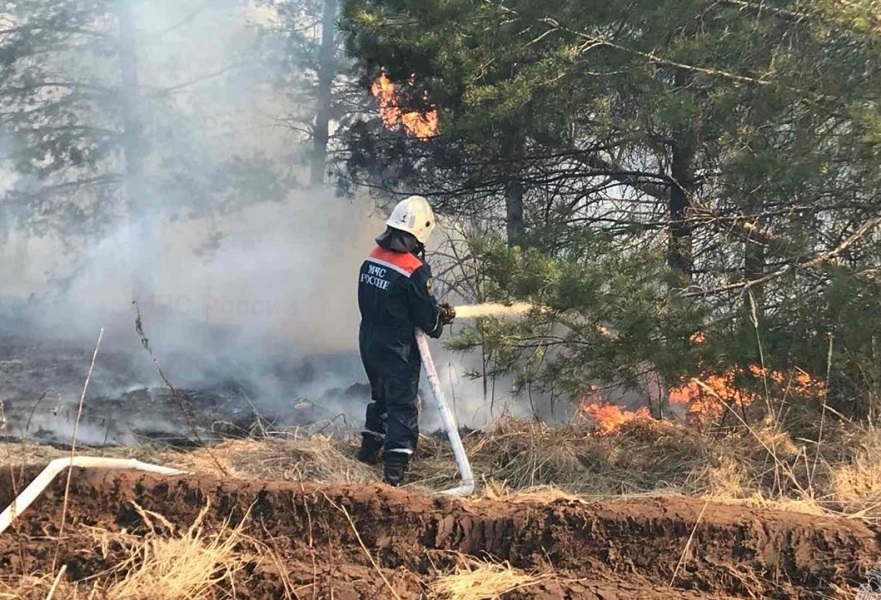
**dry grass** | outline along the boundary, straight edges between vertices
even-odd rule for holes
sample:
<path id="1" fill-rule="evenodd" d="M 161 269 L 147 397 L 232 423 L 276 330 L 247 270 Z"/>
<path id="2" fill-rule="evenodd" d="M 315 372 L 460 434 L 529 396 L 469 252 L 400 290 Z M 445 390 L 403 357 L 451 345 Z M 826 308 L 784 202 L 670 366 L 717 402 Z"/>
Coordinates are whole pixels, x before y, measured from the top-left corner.
<path id="1" fill-rule="evenodd" d="M 816 516 L 829 516 L 832 511 L 824 507 L 815 499 L 808 497 L 802 499 L 781 497 L 768 499 L 763 497 L 761 494 L 757 493 L 745 502 L 749 507 L 777 510 L 811 515 Z"/>
<path id="2" fill-rule="evenodd" d="M 483 487 L 482 498 L 491 501 L 496 501 L 517 504 L 547 504 L 559 502 L 584 503 L 582 498 L 553 486 L 541 486 L 519 490 L 510 489 L 503 484 L 495 482 L 489 482 Z"/>
<path id="3" fill-rule="evenodd" d="M 482 481 L 482 497 L 510 502 L 544 503 L 558 501 L 613 499 L 650 495 L 681 495 L 817 515 L 828 514 L 881 520 L 881 432 L 873 428 L 829 427 L 820 451 L 820 460 L 815 463 L 816 447 L 807 440 L 794 439 L 781 428 L 766 424 L 719 433 L 699 433 L 687 425 L 671 422 L 635 421 L 624 425 L 613 435 L 597 436 L 583 423 L 552 429 L 542 424 L 507 419 L 497 423 L 491 431 L 469 435 L 464 441 L 475 473 Z M 446 440 L 427 438 L 421 442 L 421 449 L 413 474 L 413 488 L 430 491 L 446 488 L 458 479 L 453 455 Z"/>
<path id="4" fill-rule="evenodd" d="M 129 546 L 130 558 L 115 569 L 124 575 L 108 587 L 105 597 L 120 600 L 208 600 L 214 597 L 215 587 L 225 581 L 232 585 L 234 576 L 244 565 L 244 559 L 234 550 L 240 540 L 244 521 L 237 528 L 229 528 L 226 522 L 218 533 L 209 534 L 204 531 L 203 523 L 209 507 L 205 506 L 192 525 L 179 536 L 164 537 L 159 530 L 173 527 L 160 515 L 138 509 L 142 516 L 153 532 L 144 539 L 139 539 Z"/>
<path id="5" fill-rule="evenodd" d="M 292 436 L 258 438 L 227 441 L 212 447 L 193 450 L 173 450 L 155 451 L 148 448 L 112 448 L 89 449 L 80 453 L 96 456 L 131 458 L 174 467 L 204 475 L 223 477 L 219 465 L 231 476 L 237 478 L 288 481 L 314 481 L 338 484 L 361 483 L 375 480 L 377 472 L 353 459 L 355 450 L 346 443 L 323 436 L 300 437 Z M 69 452 L 53 447 L 30 443 L 0 443 L 0 468 L 36 465 L 43 466 L 54 459 L 68 456 Z"/>
<path id="6" fill-rule="evenodd" d="M 748 496 L 750 485 L 750 474 L 746 466 L 740 461 L 728 456 L 722 456 L 719 460 L 718 464 L 709 466 L 706 472 L 707 488 L 708 495 L 718 498 L 740 499 Z"/>
<path id="7" fill-rule="evenodd" d="M 648 491 L 680 487 L 686 484 L 691 468 L 706 462 L 706 451 L 700 439 L 669 423 L 630 422 L 617 436 L 595 436 L 585 423 L 556 428 L 534 422 L 505 419 L 497 423 L 485 433 L 474 433 L 463 440 L 475 474 L 494 484 L 512 490 L 521 490 L 554 487 L 566 493 L 587 498 L 609 498 Z M 422 441 L 412 476 L 420 488 L 442 489 L 456 482 L 458 474 L 448 441 L 431 438 Z"/>
<path id="8" fill-rule="evenodd" d="M 686 495 L 817 514 L 836 514 L 881 520 L 881 432 L 871 427 L 829 426 L 816 461 L 816 443 L 794 438 L 779 428 L 767 424 L 719 433 L 701 433 L 682 423 L 639 420 L 624 424 L 614 435 L 596 435 L 586 421 L 555 429 L 536 422 L 502 419 L 486 431 L 469 434 L 463 439 L 483 497 L 511 502 L 543 502 L 606 499 L 651 495 Z M 107 450 L 98 454 L 134 457 L 207 475 L 220 476 L 218 461 L 233 478 L 315 482 L 331 484 L 359 484 L 380 481 L 380 469 L 368 467 L 354 460 L 357 441 L 318 436 L 306 437 L 290 436 L 225 442 L 208 450 L 151 452 L 144 450 Z M 408 488 L 432 493 L 458 483 L 458 472 L 449 442 L 444 437 L 422 437 Z M 35 445 L 8 444 L 0 453 L 0 464 L 44 463 L 65 453 Z"/>
<path id="9" fill-rule="evenodd" d="M 0 600 L 46 600 L 51 592 L 55 577 L 48 574 L 44 576 L 30 576 L 24 577 L 12 584 L 5 582 L 0 582 Z M 52 600 L 84 600 L 90 597 L 88 593 L 83 593 L 74 585 L 62 580 L 55 590 L 52 596 Z M 97 592 L 92 592 L 92 597 L 97 597 Z"/>
<path id="10" fill-rule="evenodd" d="M 245 560 L 236 548 L 243 539 L 242 531 L 245 521 L 233 529 L 226 522 L 213 533 L 208 532 L 202 527 L 210 506 L 205 506 L 195 520 L 185 531 L 177 532 L 172 524 L 161 515 L 136 507 L 149 531 L 143 536 L 121 533 L 110 535 L 106 532 L 94 532 L 98 549 L 105 551 L 111 542 L 121 546 L 126 557 L 110 570 L 87 581 L 74 584 L 61 578 L 53 594 L 54 575 L 23 577 L 16 581 L 0 583 L 0 599 L 45 600 L 51 593 L 54 600 L 210 600 L 217 597 L 218 586 L 224 583 L 234 589 L 234 576 L 245 566 Z"/>
<path id="11" fill-rule="evenodd" d="M 165 452 L 158 457 L 163 463 L 193 472 L 221 476 L 217 465 L 217 461 L 234 477 L 246 479 L 257 479 L 287 481 L 314 481 L 336 484 L 362 483 L 375 480 L 377 473 L 353 459 L 354 453 L 343 445 L 327 437 L 316 436 L 308 438 L 272 438 L 229 441 L 209 449 L 201 449 L 190 452 Z"/>
<path id="12" fill-rule="evenodd" d="M 435 597 L 445 600 L 493 600 L 501 598 L 505 594 L 539 584 L 550 578 L 551 574 L 526 573 L 513 568 L 508 563 L 498 564 L 461 556 L 458 566 L 450 573 L 440 575 L 431 583 L 430 588 Z"/>
<path id="13" fill-rule="evenodd" d="M 55 459 L 69 457 L 71 451 L 34 442 L 0 442 L 0 469 L 7 470 L 11 467 L 32 466 L 44 466 Z M 150 462 L 156 460 L 158 455 L 155 451 L 148 448 L 110 447 L 96 448 L 86 448 L 78 447 L 77 454 L 112 458 L 136 459 Z"/>
<path id="14" fill-rule="evenodd" d="M 838 505 L 839 510 L 845 514 L 858 517 L 881 517 L 881 431 L 873 427 L 865 427 L 839 432 L 839 437 L 831 444 L 840 450 L 831 457 L 832 463 L 823 464 L 829 480 L 828 493 L 829 499 Z"/>

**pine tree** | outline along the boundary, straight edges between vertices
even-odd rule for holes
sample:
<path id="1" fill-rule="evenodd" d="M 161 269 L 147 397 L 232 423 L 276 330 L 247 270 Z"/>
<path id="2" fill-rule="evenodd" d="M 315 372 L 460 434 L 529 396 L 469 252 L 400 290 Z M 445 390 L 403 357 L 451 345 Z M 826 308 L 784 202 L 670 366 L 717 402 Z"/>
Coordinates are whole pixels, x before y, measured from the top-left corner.
<path id="1" fill-rule="evenodd" d="M 837 329 L 826 295 L 835 289 L 833 272 L 844 267 L 854 288 L 874 285 L 862 275 L 877 268 L 879 211 L 878 102 L 881 89 L 877 18 L 870 2 L 849 3 L 847 12 L 834 3 L 673 0 L 614 4 L 591 2 L 346 1 L 344 8 L 348 47 L 368 81 L 384 67 L 396 82 L 413 78 L 441 113 L 441 136 L 426 143 L 381 131 L 376 121 L 354 129 L 352 174 L 374 186 L 394 190 L 409 186 L 436 194 L 439 207 L 457 216 L 498 217 L 515 232 L 520 210 L 511 211 L 510 178 L 514 173 L 525 226 L 518 246 L 529 247 L 530 262 L 518 263 L 519 249 L 495 250 L 482 260 L 507 266 L 490 277 L 494 294 L 520 297 L 527 292 L 598 327 L 600 315 L 617 336 L 594 336 L 577 327 L 562 338 L 547 334 L 566 350 L 547 373 L 558 382 L 565 372 L 584 380 L 604 367 L 597 357 L 633 367 L 651 360 L 671 383 L 692 372 L 697 363 L 687 339 L 701 329 L 710 343 L 700 351 L 702 364 L 722 369 L 767 360 L 824 374 L 827 354 L 811 340 Z M 582 290 L 588 304 L 560 291 L 580 281 L 593 281 L 601 273 L 612 295 Z M 586 253 L 566 241 L 585 239 L 582 231 L 597 236 Z M 509 349 L 527 334 L 526 329 L 496 342 Z M 534 287 L 533 271 L 552 273 Z M 615 268 L 626 274 L 631 283 L 615 278 Z M 646 269 L 633 273 L 627 260 Z"/>

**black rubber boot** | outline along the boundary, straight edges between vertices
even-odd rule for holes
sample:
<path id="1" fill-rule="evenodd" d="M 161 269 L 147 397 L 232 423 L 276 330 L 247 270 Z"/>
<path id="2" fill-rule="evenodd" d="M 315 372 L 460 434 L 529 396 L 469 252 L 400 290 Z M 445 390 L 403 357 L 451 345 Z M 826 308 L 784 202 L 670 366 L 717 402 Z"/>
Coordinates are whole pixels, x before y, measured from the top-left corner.
<path id="1" fill-rule="evenodd" d="M 403 484 L 408 467 L 410 455 L 402 452 L 386 452 L 384 456 L 384 464 L 383 481 L 388 485 L 397 487 Z"/>
<path id="2" fill-rule="evenodd" d="M 380 458 L 380 452 L 383 446 L 383 440 L 375 435 L 364 433 L 362 436 L 362 441 L 361 446 L 357 454 L 357 460 L 368 465 L 378 465 Z"/>

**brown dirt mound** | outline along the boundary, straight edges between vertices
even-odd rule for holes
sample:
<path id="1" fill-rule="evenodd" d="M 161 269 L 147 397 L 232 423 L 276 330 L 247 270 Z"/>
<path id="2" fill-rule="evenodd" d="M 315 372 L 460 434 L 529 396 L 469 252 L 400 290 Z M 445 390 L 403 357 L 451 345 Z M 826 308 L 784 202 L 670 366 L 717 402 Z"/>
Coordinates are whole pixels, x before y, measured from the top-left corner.
<path id="1" fill-rule="evenodd" d="M 378 485 L 348 486 L 220 480 L 209 478 L 159 478 L 124 472 L 74 471 L 67 523 L 59 545 L 58 538 L 65 478 L 61 476 L 0 540 L 0 571 L 5 579 L 50 570 L 57 545 L 58 565 L 66 563 L 68 575 L 75 580 L 92 577 L 119 562 L 121 548 L 112 542 L 113 534 L 140 534 L 146 530 L 141 508 L 163 515 L 171 524 L 186 527 L 210 500 L 206 527 L 219 527 L 229 518 L 233 526 L 245 519 L 250 542 L 240 550 L 255 555 L 235 577 L 235 598 L 326 598 L 347 599 L 429 597 L 428 580 L 455 567 L 463 555 L 505 562 L 522 571 L 553 571 L 554 576 L 504 597 L 509 598 L 792 598 L 826 598 L 854 590 L 881 555 L 877 532 L 860 522 L 718 504 L 683 498 L 649 499 L 590 504 L 559 500 L 547 504 L 464 501 L 428 497 Z M 29 468 L 13 483 L 9 471 L 0 476 L 0 503 L 4 508 L 37 471 Z M 256 558 L 256 547 L 271 549 L 275 562 Z"/>

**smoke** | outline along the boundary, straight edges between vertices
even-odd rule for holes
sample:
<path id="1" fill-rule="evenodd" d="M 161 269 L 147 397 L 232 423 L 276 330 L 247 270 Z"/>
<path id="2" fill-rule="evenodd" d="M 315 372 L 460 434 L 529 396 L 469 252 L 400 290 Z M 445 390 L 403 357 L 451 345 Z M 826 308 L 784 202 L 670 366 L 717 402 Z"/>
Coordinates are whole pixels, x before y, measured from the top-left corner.
<path id="1" fill-rule="evenodd" d="M 135 297 L 148 341 L 165 374 L 178 389 L 202 388 L 233 380 L 245 385 L 256 410 L 271 416 L 289 415 L 303 398 L 316 402 L 321 415 L 343 414 L 358 427 L 368 398 L 329 392 L 367 381 L 357 353 L 357 270 L 385 225 L 369 199 L 342 200 L 324 188 L 303 189 L 309 145 L 282 125 L 289 114 L 308 112 L 308 107 L 289 105 L 289 98 L 306 96 L 277 87 L 286 66 L 262 60 L 263 40 L 253 25 L 272 20 L 272 15 L 231 1 L 163 0 L 133 3 L 137 37 L 139 89 L 122 91 L 140 96 L 146 136 L 141 212 L 131 213 L 123 202 L 100 229 L 85 231 L 72 241 L 52 234 L 30 235 L 18 230 L 0 251 L 3 335 L 46 342 L 40 349 L 51 369 L 33 369 L 17 389 L 19 396 L 0 395 L 0 399 L 31 402 L 48 386 L 63 396 L 51 406 L 39 406 L 32 416 L 21 402 L 8 405 L 11 414 L 28 414 L 28 427 L 61 441 L 71 434 L 70 409 L 76 402 L 84 377 L 81 350 L 91 350 L 100 328 L 106 330 L 86 406 L 99 395 L 134 402 L 130 393 L 142 388 L 162 388 L 164 384 L 135 332 Z M 465 378 L 463 361 L 434 344 L 442 374 L 453 387 L 447 392 L 463 424 L 478 426 L 505 403 L 501 389 L 484 394 L 481 384 Z M 68 76 L 104 77 L 111 86 L 119 83 L 118 67 L 113 60 L 91 65 L 74 52 L 62 60 Z M 99 413 L 80 424 L 80 440 L 95 444 L 109 435 Z M 147 430 L 163 428 L 164 414 L 146 415 L 134 406 L 119 418 Z M 1 179 L 10 186 L 21 185 L 24 175 L 7 171 Z M 422 414 L 430 429 L 436 412 L 429 403 Z M 115 441 L 126 443 L 132 439 L 113 424 Z M 147 293 L 136 296 L 133 284 L 142 284 Z M 252 410 L 242 397 L 235 398 L 245 410 Z M 12 423 L 11 431 L 23 430 L 24 423 Z M 108 169 L 123 168 L 111 160 Z"/>
<path id="2" fill-rule="evenodd" d="M 282 69 L 257 59 L 261 37 L 252 25 L 273 17 L 233 1 L 163 0 L 134 3 L 138 36 L 140 88 L 149 138 L 142 194 L 150 201 L 141 213 L 108 214 L 110 225 L 99 231 L 87 231 L 72 245 L 51 234 L 29 235 L 17 230 L 0 250 L 2 333 L 91 348 L 100 328 L 106 329 L 90 395 L 122 396 L 139 388 L 164 386 L 134 329 L 133 280 L 148 283 L 147 294 L 136 298 L 150 347 L 176 387 L 208 386 L 234 380 L 251 384 L 255 409 L 273 415 L 288 415 L 303 398 L 316 401 L 323 415 L 341 413 L 358 428 L 368 399 L 327 392 L 367 381 L 357 353 L 358 310 L 356 292 L 357 270 L 385 225 L 369 199 L 342 200 L 323 188 L 303 189 L 307 146 L 282 125 L 290 112 L 289 91 L 276 88 Z M 480 427 L 503 415 L 550 415 L 545 399 L 522 399 L 510 378 L 475 379 L 468 374 L 480 371 L 480 357 L 454 354 L 433 343 L 432 349 L 447 399 L 463 426 Z M 75 404 L 83 381 L 78 356 L 58 356 L 77 368 L 35 370 L 21 397 L 32 400 L 48 385 L 64 395 L 54 408 Z M 70 420 L 40 406 L 29 421 L 31 428 L 50 430 L 62 440 L 72 432 Z M 530 306 L 459 306 L 459 319 L 493 315 L 517 316 Z M 425 377 L 421 381 L 423 430 L 440 427 Z M 98 444 L 108 432 L 99 419 L 80 424 L 80 439 Z M 163 417 L 132 411 L 143 429 L 162 429 Z M 6 171 L 0 178 L 7 187 L 22 181 L 23 175 Z M 130 443 L 133 438 L 117 431 L 115 442 Z M 83 73 L 96 70 L 83 63 Z M 252 409 L 239 397 L 243 410 Z"/>
<path id="3" fill-rule="evenodd" d="M 0 308 L 4 314 L 2 336 L 57 342 L 58 362 L 75 362 L 66 347 L 92 348 L 99 329 L 106 329 L 90 394 L 121 395 L 135 388 L 164 386 L 134 330 L 133 282 L 148 282 L 147 293 L 136 296 L 146 335 L 158 361 L 176 387 L 201 386 L 233 379 L 252 384 L 256 409 L 273 414 L 289 413 L 301 398 L 317 399 L 331 388 L 345 388 L 366 379 L 357 354 L 356 272 L 384 225 L 367 199 L 341 200 L 324 187 L 307 189 L 297 185 L 306 179 L 307 142 L 279 124 L 291 113 L 305 108 L 289 106 L 287 91 L 276 88 L 284 66 L 264 60 L 261 33 L 253 26 L 268 17 L 238 2 L 206 2 L 202 0 L 133 1 L 137 34 L 139 89 L 122 91 L 140 95 L 147 145 L 141 194 L 147 201 L 142 213 L 131 213 L 124 203 L 104 216 L 101 229 L 83 231 L 74 240 L 16 230 L 4 246 L 0 241 Z M 0 393 L 0 399 L 36 399 L 47 379 L 64 393 L 63 405 L 73 403 L 82 381 L 79 371 L 33 373 L 25 394 Z M 71 80 L 84 73 L 118 86 L 118 66 L 77 63 L 74 52 L 62 61 Z M 61 438 L 69 433 L 69 424 L 41 406 L 30 422 L 31 428 L 54 428 Z M 324 413 L 343 412 L 360 419 L 366 401 L 331 399 L 322 408 Z M 27 180 L 24 175 L 8 171 L 0 179 L 8 189 Z M 80 437 L 99 438 L 106 432 L 84 422 Z M 119 171 L 120 165 L 110 160 L 99 168 Z M 127 365 L 124 374 L 117 365 L 123 355 Z"/>
<path id="4" fill-rule="evenodd" d="M 479 429 L 489 426 L 503 418 L 538 419 L 548 423 L 562 423 L 571 419 L 573 407 L 564 402 L 558 402 L 538 392 L 532 393 L 527 390 L 519 394 L 511 376 L 500 376 L 484 378 L 474 376 L 478 371 L 480 357 L 473 355 L 454 355 L 434 345 L 431 350 L 446 403 L 453 412 L 460 427 Z M 430 432 L 442 427 L 438 410 L 427 381 L 424 376 L 421 381 L 421 394 L 423 402 L 420 426 Z"/>

